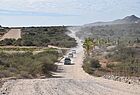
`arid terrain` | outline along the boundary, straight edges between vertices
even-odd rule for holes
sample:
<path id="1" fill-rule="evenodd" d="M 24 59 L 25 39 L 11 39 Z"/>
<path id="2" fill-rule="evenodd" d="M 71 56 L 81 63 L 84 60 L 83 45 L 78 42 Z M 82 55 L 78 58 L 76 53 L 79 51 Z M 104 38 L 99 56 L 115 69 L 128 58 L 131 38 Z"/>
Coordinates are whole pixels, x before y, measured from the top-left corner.
<path id="1" fill-rule="evenodd" d="M 73 33 L 69 34 L 69 35 L 73 37 L 77 40 L 78 46 L 75 48 L 72 49 L 76 49 L 77 53 L 73 59 L 74 65 L 67 65 L 69 66 L 63 65 L 63 58 L 60 63 L 56 63 L 59 65 L 58 72 L 53 74 L 55 78 L 43 79 L 26 79 L 10 80 L 4 84 L 2 88 L 0 90 L 0 95 L 140 95 L 140 86 L 136 85 L 128 84 L 110 80 L 108 80 L 101 78 L 91 76 L 84 72 L 82 68 L 82 63 L 84 56 L 84 52 L 82 47 L 81 40 L 75 36 L 75 32 L 76 32 L 74 28 L 70 28 L 69 30 Z"/>
<path id="2" fill-rule="evenodd" d="M 8 31 L 0 40 L 9 39 L 16 39 L 16 40 L 20 38 L 21 38 L 21 30 L 19 29 L 12 29 Z"/>

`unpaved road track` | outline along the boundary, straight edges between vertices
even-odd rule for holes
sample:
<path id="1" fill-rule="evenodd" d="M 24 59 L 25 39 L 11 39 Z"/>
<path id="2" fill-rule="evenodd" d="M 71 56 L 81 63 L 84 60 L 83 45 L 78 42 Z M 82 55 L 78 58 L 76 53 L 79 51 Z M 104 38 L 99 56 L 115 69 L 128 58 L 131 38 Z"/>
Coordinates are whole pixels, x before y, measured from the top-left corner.
<path id="1" fill-rule="evenodd" d="M 21 38 L 21 29 L 12 29 L 8 31 L 0 40 L 3 40 L 7 38 L 8 39 L 16 39 L 16 40 L 20 38 Z"/>
<path id="2" fill-rule="evenodd" d="M 73 32 L 70 36 L 74 37 L 77 41 L 79 44 L 76 49 L 77 51 L 77 53 L 76 58 L 73 59 L 75 63 L 75 65 L 65 66 L 61 63 L 59 63 L 59 71 L 61 72 L 55 73 L 53 75 L 59 78 L 40 79 L 31 79 L 24 80 L 26 79 L 17 80 L 13 80 L 6 82 L 1 90 L 0 95 L 140 95 L 140 86 L 136 85 L 127 84 L 115 81 L 103 79 L 104 78 L 99 78 L 93 77 L 84 72 L 81 67 L 82 66 L 82 62 L 84 55 L 80 40 L 76 37 L 75 37 L 73 29 L 71 31 Z"/>

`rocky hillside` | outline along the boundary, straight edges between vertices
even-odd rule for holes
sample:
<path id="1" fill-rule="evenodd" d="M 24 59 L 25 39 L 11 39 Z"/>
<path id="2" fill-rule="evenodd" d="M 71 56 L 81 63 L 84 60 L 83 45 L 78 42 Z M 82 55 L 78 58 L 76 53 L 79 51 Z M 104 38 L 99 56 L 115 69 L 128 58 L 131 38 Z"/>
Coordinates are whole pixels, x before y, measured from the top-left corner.
<path id="1" fill-rule="evenodd" d="M 116 20 L 111 22 L 107 22 L 98 24 L 96 23 L 84 25 L 80 27 L 79 32 L 77 32 L 77 35 L 82 38 L 85 39 L 83 38 L 89 37 L 97 39 L 102 39 L 106 40 L 117 41 L 117 40 L 125 42 L 130 43 L 138 42 L 140 38 L 140 18 L 137 17 L 133 15 L 132 16 L 128 16 L 122 19 Z"/>

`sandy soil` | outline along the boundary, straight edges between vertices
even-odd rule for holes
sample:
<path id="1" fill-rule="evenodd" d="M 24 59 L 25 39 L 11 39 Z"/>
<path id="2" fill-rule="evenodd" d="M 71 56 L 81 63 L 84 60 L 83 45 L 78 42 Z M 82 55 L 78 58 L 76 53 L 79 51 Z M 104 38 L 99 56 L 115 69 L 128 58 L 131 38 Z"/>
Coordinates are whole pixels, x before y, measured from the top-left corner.
<path id="1" fill-rule="evenodd" d="M 20 38 L 21 38 L 21 29 L 12 29 L 8 31 L 0 40 L 3 40 L 7 38 L 12 39 L 16 39 L 16 40 Z"/>
<path id="2" fill-rule="evenodd" d="M 72 33 L 70 36 L 74 37 L 77 41 L 78 42 L 78 46 L 75 48 L 73 48 L 77 50 L 77 52 L 76 56 L 73 60 L 75 64 L 76 65 L 69 65 L 67 66 L 63 65 L 63 61 L 62 59 L 60 63 L 58 63 L 59 66 L 58 73 L 54 73 L 54 76 L 58 78 L 40 79 L 31 79 L 11 80 L 5 83 L 1 89 L 0 91 L 0 95 L 140 95 L 140 86 L 137 85 L 127 84 L 115 81 L 103 79 L 104 78 L 99 78 L 91 76 L 86 73 L 82 70 L 82 63 L 84 55 L 84 53 L 81 45 L 81 41 L 76 37 L 75 37 L 73 29 L 71 29 Z"/>

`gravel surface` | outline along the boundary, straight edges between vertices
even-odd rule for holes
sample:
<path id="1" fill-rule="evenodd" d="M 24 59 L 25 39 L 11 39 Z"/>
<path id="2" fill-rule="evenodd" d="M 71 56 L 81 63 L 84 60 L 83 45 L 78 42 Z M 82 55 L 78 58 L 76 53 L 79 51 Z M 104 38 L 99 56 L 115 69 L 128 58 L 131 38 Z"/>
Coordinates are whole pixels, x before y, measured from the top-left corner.
<path id="1" fill-rule="evenodd" d="M 104 75 L 103 78 L 116 81 L 127 83 L 129 84 L 140 85 L 140 77 L 125 77 L 121 76 L 109 75 Z"/>
<path id="2" fill-rule="evenodd" d="M 73 32 L 70 36 L 74 37 L 77 41 L 79 44 L 76 49 L 77 51 L 76 57 L 73 59 L 75 64 L 73 65 L 63 65 L 63 60 L 58 64 L 59 66 L 58 72 L 56 73 L 54 73 L 54 77 L 58 77 L 57 78 L 41 79 L 29 79 L 11 80 L 9 81 L 4 84 L 0 91 L 0 95 L 140 95 L 140 86 L 136 85 L 129 84 L 118 82 L 119 81 L 108 80 L 100 77 L 100 78 L 95 77 L 91 76 L 84 72 L 81 66 L 82 66 L 83 56 L 84 58 L 84 53 L 81 45 L 81 41 L 76 37 L 75 37 L 74 32 L 74 31 L 70 30 Z"/>

